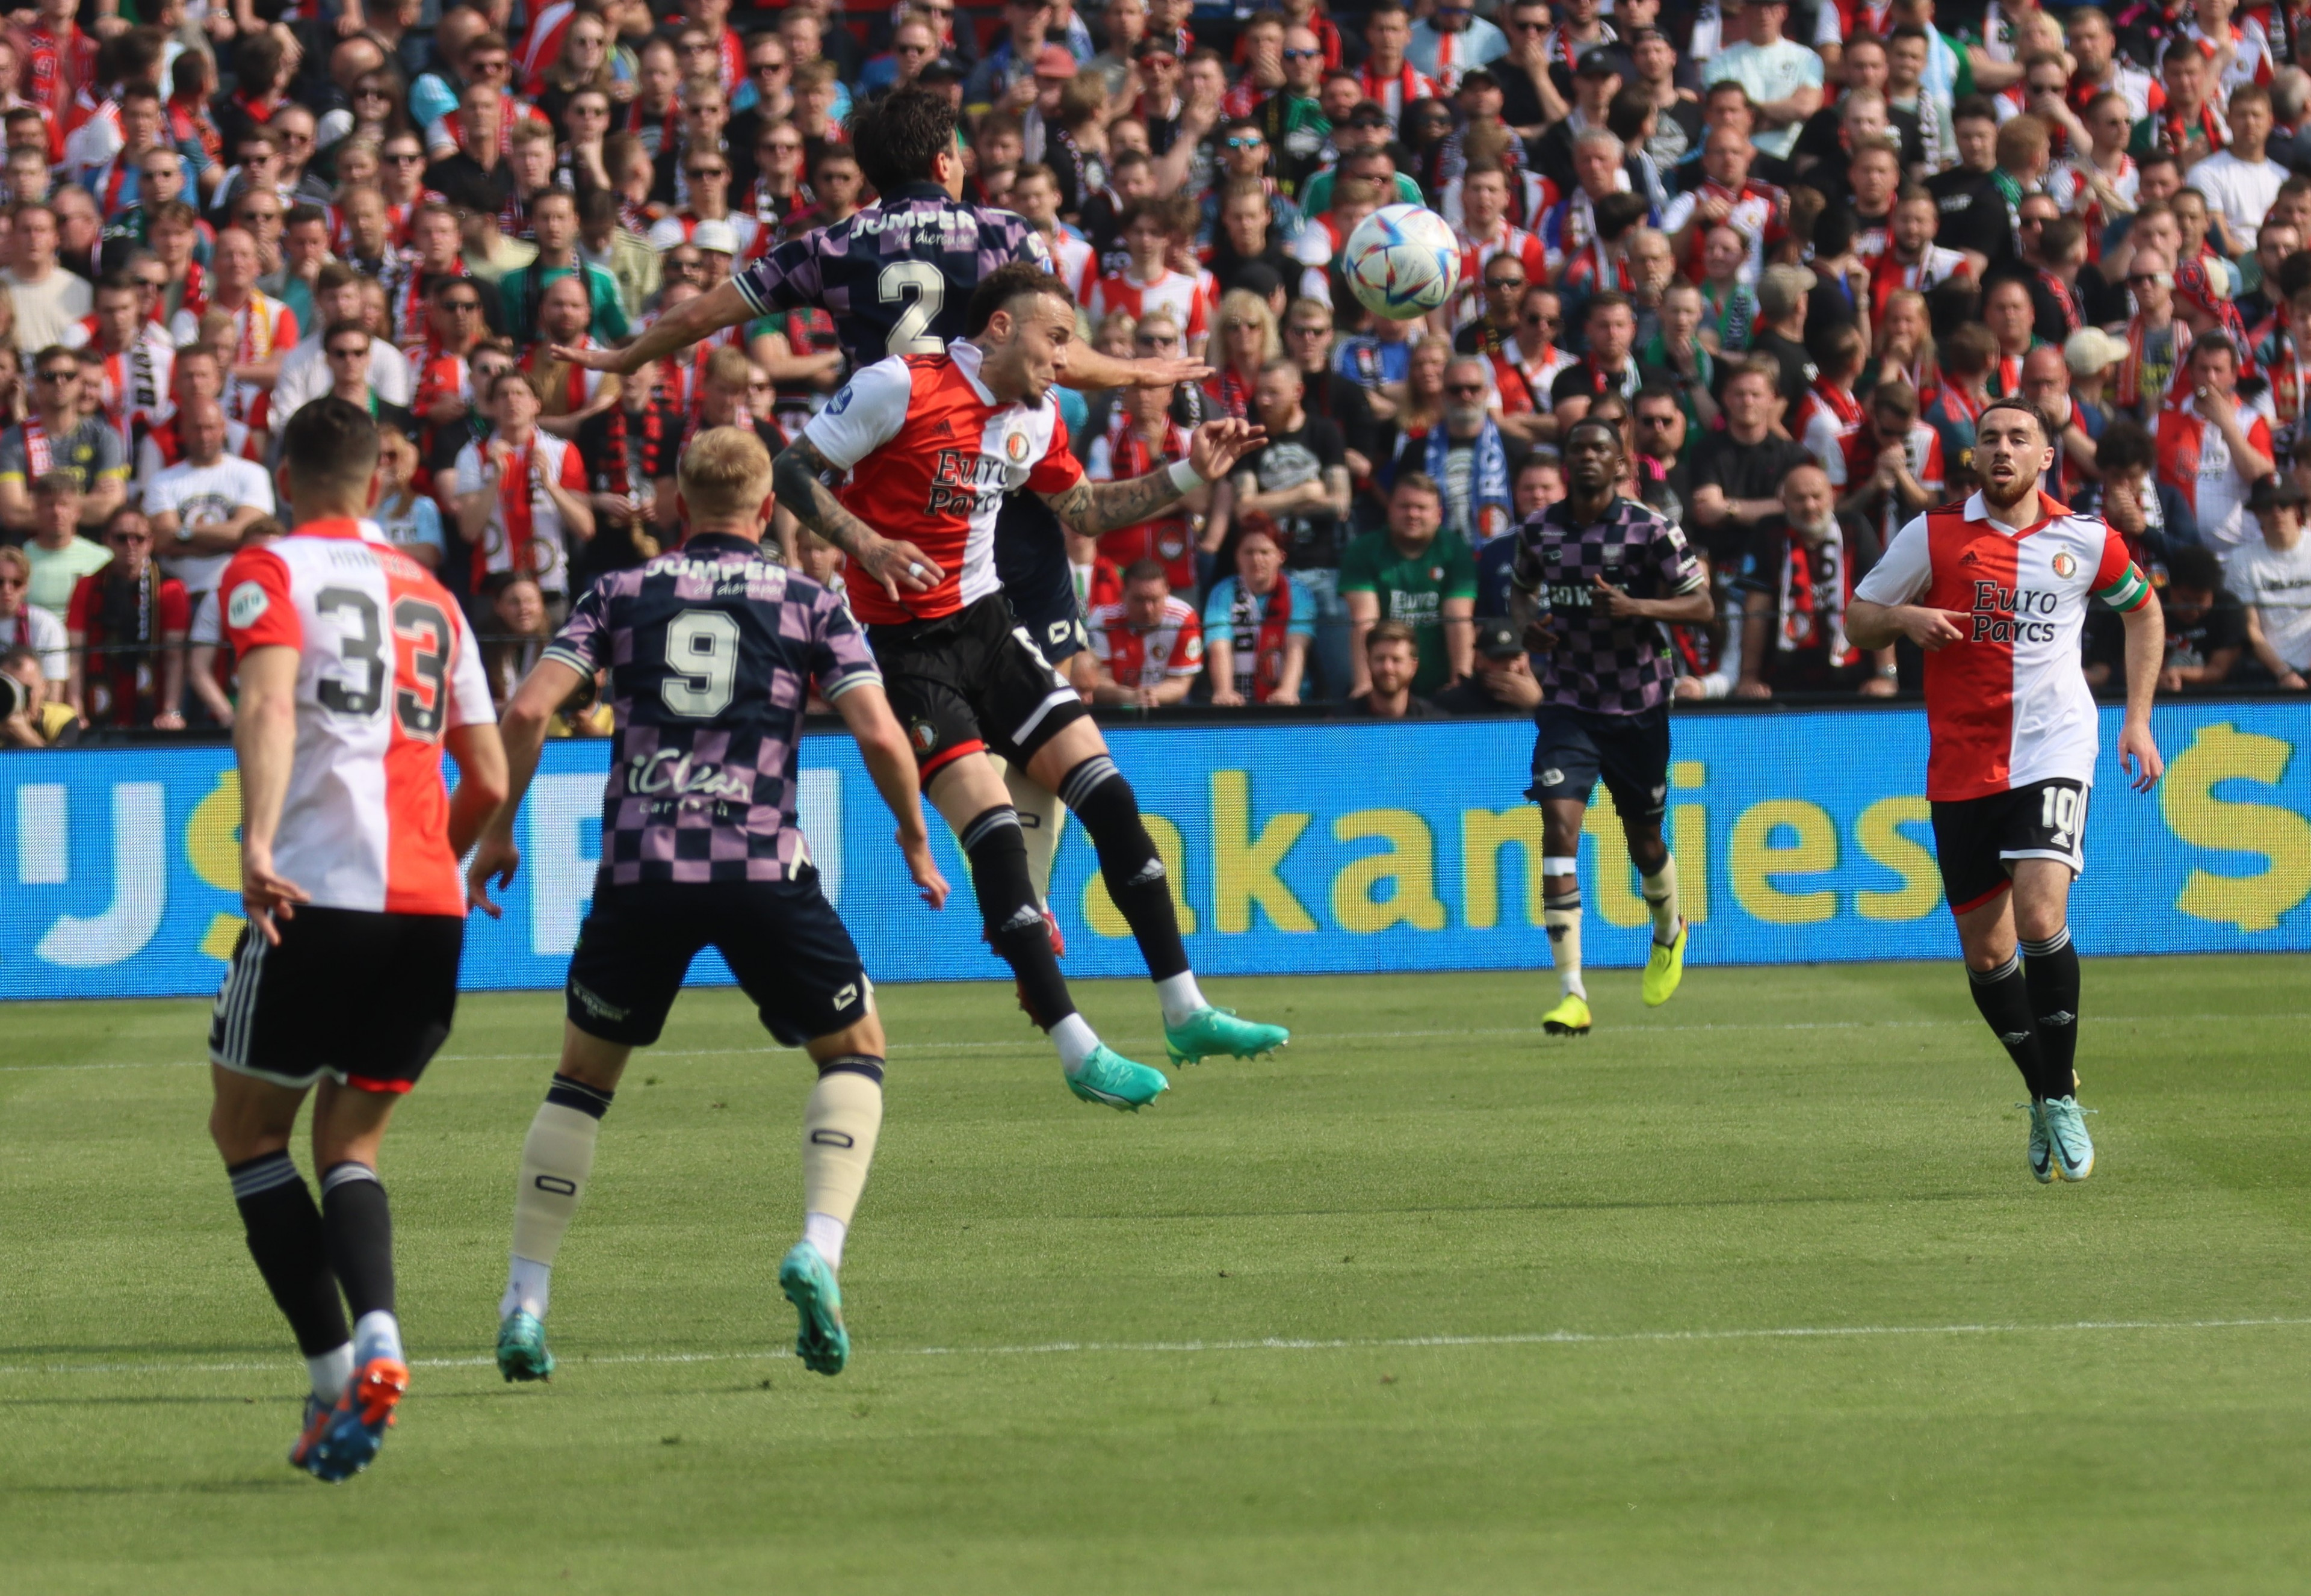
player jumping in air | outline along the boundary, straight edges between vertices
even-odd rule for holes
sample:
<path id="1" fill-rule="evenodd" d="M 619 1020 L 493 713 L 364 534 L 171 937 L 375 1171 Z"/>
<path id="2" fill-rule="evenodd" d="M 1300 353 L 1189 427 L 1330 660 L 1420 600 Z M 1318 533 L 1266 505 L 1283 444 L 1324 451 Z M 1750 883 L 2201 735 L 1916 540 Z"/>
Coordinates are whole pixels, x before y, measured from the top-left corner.
<path id="1" fill-rule="evenodd" d="M 948 890 L 931 857 L 913 761 L 859 627 L 839 597 L 764 554 L 758 545 L 771 514 L 772 459 L 753 434 L 728 427 L 704 432 L 681 457 L 677 484 L 688 536 L 681 550 L 604 578 L 581 600 L 506 707 L 510 793 L 484 832 L 467 874 L 475 903 L 493 915 L 489 880 L 510 881 L 519 863 L 512 820 L 536 769 L 548 719 L 574 690 L 606 667 L 616 741 L 603 805 L 601 866 L 570 968 L 562 1061 L 524 1144 L 496 1358 L 508 1381 L 545 1379 L 554 1365 L 543 1335 L 552 1265 L 589 1176 L 597 1130 L 633 1049 L 654 1044 L 695 953 L 714 945 L 780 1042 L 805 1047 L 819 1072 L 803 1117 L 804 1232 L 781 1264 L 780 1284 L 801 1315 L 797 1351 L 808 1368 L 834 1375 L 849 1356 L 836 1273 L 881 1125 L 885 1039 L 856 946 L 822 890 L 795 817 L 798 745 L 812 682 L 843 718 L 899 827 L 898 841 L 924 900 L 939 908 Z"/>
<path id="2" fill-rule="evenodd" d="M 1600 421 L 1574 423 L 1563 444 L 1568 495 L 1527 519 L 1518 529 L 1512 582 L 1511 613 L 1545 661 L 1530 796 L 1543 808 L 1545 925 L 1561 987 L 1560 1001 L 1542 1017 L 1550 1034 L 1584 1034 L 1592 1024 L 1582 974 L 1578 849 L 1589 798 L 1600 776 L 1613 798 L 1652 918 L 1653 945 L 1641 988 L 1647 1006 L 1664 1004 L 1679 986 L 1688 931 L 1679 910 L 1676 864 L 1662 838 L 1670 752 L 1668 705 L 1671 671 L 1663 623 L 1706 623 L 1714 614 L 1705 573 L 1674 522 L 1616 491 L 1626 460 L 1618 426 Z"/>
<path id="3" fill-rule="evenodd" d="M 1958 927 L 1975 1004 L 2021 1072 L 2031 1095 L 2028 1161 L 2040 1182 L 2089 1178 L 2095 1153 L 2074 1096 L 2080 964 L 2065 923 L 2068 891 L 2083 867 L 2083 833 L 2098 746 L 2097 712 L 2081 666 L 2080 637 L 2090 597 L 2121 611 L 2125 624 L 2126 709 L 2117 752 L 2136 791 L 2149 791 L 2164 769 L 2149 722 L 2164 650 L 2164 622 L 2147 578 L 2130 560 L 2121 536 L 2096 517 L 2075 515 L 2037 490 L 2054 455 L 2041 415 L 2019 399 L 2000 399 L 1977 416 L 1975 467 L 1982 487 L 1962 504 L 1935 509 L 1903 527 L 1848 606 L 1847 633 L 1863 650 L 1884 647 L 1905 636 L 1923 650 L 1931 743 L 1927 782 L 1938 862 Z"/>
<path id="4" fill-rule="evenodd" d="M 870 577 L 850 587 L 934 803 L 964 843 L 990 943 L 1014 970 L 1031 1017 L 1051 1036 L 1077 1097 L 1137 1110 L 1166 1087 L 1164 1076 L 1106 1049 L 1076 1010 L 1057 967 L 1015 809 L 986 755 L 991 750 L 1061 797 L 1090 833 L 1110 896 L 1131 927 L 1162 1003 L 1167 1049 L 1174 1062 L 1269 1052 L 1288 1040 L 1284 1028 L 1246 1022 L 1205 1003 L 1185 956 L 1164 866 L 1147 833 L 1131 786 L 1115 766 L 1080 697 L 1014 622 L 993 567 L 994 525 L 1006 495 L 1024 488 L 1038 495 L 1063 522 L 1089 536 L 1142 521 L 1228 470 L 1263 434 L 1244 421 L 1212 421 L 1196 430 L 1190 459 L 1126 483 L 1087 483 L 1049 392 L 1077 353 L 1073 302 L 1060 280 L 1026 262 L 997 269 L 972 297 L 966 336 L 940 353 L 887 358 L 860 371 L 776 461 L 778 501 Z M 838 494 L 821 478 L 848 472 Z"/>
<path id="5" fill-rule="evenodd" d="M 248 916 L 215 1004 L 209 1041 L 214 1096 L 210 1131 L 225 1162 L 252 1254 L 309 1364 L 312 1391 L 291 1461 L 325 1481 L 344 1480 L 374 1458 L 409 1379 L 396 1315 L 390 1216 L 377 1163 L 389 1114 L 450 1033 L 467 903 L 457 864 L 505 791 L 506 768 L 475 641 L 457 604 L 424 569 L 393 548 L 362 541 L 357 522 L 378 501 L 378 429 L 365 411 L 327 397 L 300 410 L 285 428 L 278 486 L 296 521 L 291 536 L 236 555 L 222 577 L 225 633 L 237 655 L 240 698 L 233 733 L 242 797 L 241 894 Z M 318 1208 L 287 1148 L 301 1103 L 318 1084 L 310 1135 L 323 1195 Z M 445 794 L 440 758 L 445 742 L 461 773 L 454 798 Z"/>
<path id="6" fill-rule="evenodd" d="M 964 315 L 978 285 L 1001 266 L 1021 260 L 1051 271 L 1053 263 L 1041 234 L 1016 214 L 961 203 L 967 171 L 952 104 L 932 91 L 905 87 L 859 110 L 850 122 L 851 149 L 881 200 L 842 222 L 783 243 L 746 271 L 669 312 L 623 350 L 555 350 L 556 358 L 627 374 L 725 327 L 781 310 L 816 306 L 832 314 L 842 347 L 854 371 L 889 356 L 942 353 L 951 341 L 968 336 Z M 1055 667 L 1087 647 L 1063 537 L 1048 508 L 1031 494 L 1007 498 L 995 525 L 994 563 L 1016 622 Z M 1038 904 L 1043 903 L 1065 812 L 1058 797 L 1007 763 L 1003 774 L 1022 828 Z M 1077 343 L 1071 348 L 1065 385 L 1086 390 L 1199 380 L 1209 369 L 1192 360 L 1121 360 Z"/>

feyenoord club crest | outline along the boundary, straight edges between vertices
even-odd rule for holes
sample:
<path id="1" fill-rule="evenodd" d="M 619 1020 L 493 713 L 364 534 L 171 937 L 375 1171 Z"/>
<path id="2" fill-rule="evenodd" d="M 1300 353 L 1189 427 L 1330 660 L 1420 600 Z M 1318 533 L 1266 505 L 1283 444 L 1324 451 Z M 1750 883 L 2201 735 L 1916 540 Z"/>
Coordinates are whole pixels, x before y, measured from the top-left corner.
<path id="1" fill-rule="evenodd" d="M 939 736 L 937 728 L 926 720 L 918 720 L 911 722 L 910 728 L 911 738 L 920 753 L 929 753 L 937 746 Z"/>
<path id="2" fill-rule="evenodd" d="M 1005 447 L 1009 460 L 1015 465 L 1024 465 L 1026 461 L 1030 448 L 1028 440 L 1025 432 L 1014 432 L 1007 435 Z"/>
<path id="3" fill-rule="evenodd" d="M 2078 563 L 2073 555 L 2066 551 L 2055 553 L 2051 563 L 2054 572 L 2059 577 L 2066 579 L 2073 575 L 2078 568 Z"/>

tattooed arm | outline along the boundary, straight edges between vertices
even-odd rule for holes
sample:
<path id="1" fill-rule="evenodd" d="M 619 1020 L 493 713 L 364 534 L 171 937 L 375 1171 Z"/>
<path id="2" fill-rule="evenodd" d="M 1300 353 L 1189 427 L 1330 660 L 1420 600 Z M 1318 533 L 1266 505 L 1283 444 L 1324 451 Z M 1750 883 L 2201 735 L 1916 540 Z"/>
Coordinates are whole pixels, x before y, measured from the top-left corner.
<path id="1" fill-rule="evenodd" d="M 1233 419 L 1205 423 L 1193 435 L 1187 462 L 1201 480 L 1183 486 L 1174 480 L 1173 466 L 1123 482 L 1096 484 L 1082 479 L 1060 493 L 1041 495 L 1060 520 L 1079 534 L 1094 536 L 1150 519 L 1208 482 L 1224 477 L 1239 458 L 1264 439 L 1263 428 Z"/>
<path id="2" fill-rule="evenodd" d="M 917 546 L 906 541 L 885 538 L 842 506 L 821 479 L 833 467 L 806 435 L 789 445 L 773 462 L 773 489 L 778 504 L 790 512 L 801 525 L 842 551 L 856 570 L 885 589 L 894 600 L 931 589 L 944 579 L 945 571 Z"/>

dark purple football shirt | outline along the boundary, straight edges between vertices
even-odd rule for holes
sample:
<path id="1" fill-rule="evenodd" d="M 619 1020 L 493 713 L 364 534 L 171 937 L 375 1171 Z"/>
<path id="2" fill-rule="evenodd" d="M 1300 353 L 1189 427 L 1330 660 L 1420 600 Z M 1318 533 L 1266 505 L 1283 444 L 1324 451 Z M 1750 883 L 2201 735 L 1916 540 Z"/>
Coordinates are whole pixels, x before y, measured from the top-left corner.
<path id="1" fill-rule="evenodd" d="M 1048 247 L 1030 223 L 1014 213 L 963 204 L 934 182 L 907 184 L 848 219 L 784 243 L 731 281 L 757 315 L 814 306 L 833 316 L 842 348 L 855 368 L 894 355 L 943 353 L 949 342 L 965 336 L 966 309 L 978 284 L 1000 266 L 1019 259 L 1053 267 Z"/>
<path id="2" fill-rule="evenodd" d="M 615 754 L 604 796 L 601 867 L 611 885 L 789 880 L 808 856 L 796 821 L 798 745 L 812 679 L 830 702 L 857 685 L 882 681 L 863 632 L 839 595 L 765 557 L 756 544 L 728 535 L 699 534 L 678 551 L 605 576 L 582 597 L 544 654 L 587 675 L 608 667 L 606 695 L 615 713 Z"/>

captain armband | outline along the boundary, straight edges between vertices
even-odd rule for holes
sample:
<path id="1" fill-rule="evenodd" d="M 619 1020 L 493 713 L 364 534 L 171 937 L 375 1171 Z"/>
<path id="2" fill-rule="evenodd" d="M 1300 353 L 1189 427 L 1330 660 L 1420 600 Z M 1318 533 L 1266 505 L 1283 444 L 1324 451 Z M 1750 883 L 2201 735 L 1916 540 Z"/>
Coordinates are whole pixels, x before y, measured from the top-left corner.
<path id="1" fill-rule="evenodd" d="M 2123 575 L 2108 586 L 2097 591 L 2095 597 L 2109 607 L 2123 614 L 2139 610 L 2150 602 L 2153 591 L 2150 582 L 2138 565 L 2130 561 Z"/>

